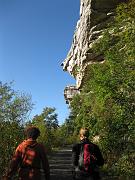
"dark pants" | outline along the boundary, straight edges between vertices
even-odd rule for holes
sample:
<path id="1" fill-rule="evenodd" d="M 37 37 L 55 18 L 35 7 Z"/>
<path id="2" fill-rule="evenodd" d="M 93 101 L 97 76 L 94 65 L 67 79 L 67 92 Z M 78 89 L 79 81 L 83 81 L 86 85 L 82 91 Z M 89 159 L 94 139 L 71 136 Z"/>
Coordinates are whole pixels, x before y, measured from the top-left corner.
<path id="1" fill-rule="evenodd" d="M 94 172 L 91 174 L 88 173 L 80 170 L 78 168 L 74 170 L 73 173 L 73 179 L 76 180 L 101 180 L 100 175 L 99 177 L 99 172 Z"/>

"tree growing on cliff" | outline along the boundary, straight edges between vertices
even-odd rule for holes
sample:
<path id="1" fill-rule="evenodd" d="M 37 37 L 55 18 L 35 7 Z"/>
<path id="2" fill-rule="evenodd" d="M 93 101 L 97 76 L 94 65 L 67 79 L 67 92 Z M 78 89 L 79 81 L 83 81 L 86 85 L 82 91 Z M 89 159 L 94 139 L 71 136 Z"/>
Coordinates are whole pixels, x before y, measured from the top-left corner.
<path id="1" fill-rule="evenodd" d="M 87 125 L 87 122 L 91 132 L 91 138 L 98 134 L 100 139 L 99 143 L 106 156 L 107 163 L 107 167 L 116 174 L 127 175 L 130 177 L 134 174 L 134 169 L 135 165 L 134 162 L 135 156 L 134 152 L 135 142 L 135 20 L 135 1 L 131 0 L 128 4 L 124 4 L 120 5 L 117 9 L 117 15 L 113 24 L 104 32 L 103 37 L 96 45 L 95 52 L 99 54 L 104 54 L 105 59 L 104 63 L 96 64 L 91 65 L 87 68 L 84 80 L 85 82 L 80 94 L 76 96 L 73 100 L 71 104 L 71 110 L 74 114 L 74 122 L 79 126 Z"/>

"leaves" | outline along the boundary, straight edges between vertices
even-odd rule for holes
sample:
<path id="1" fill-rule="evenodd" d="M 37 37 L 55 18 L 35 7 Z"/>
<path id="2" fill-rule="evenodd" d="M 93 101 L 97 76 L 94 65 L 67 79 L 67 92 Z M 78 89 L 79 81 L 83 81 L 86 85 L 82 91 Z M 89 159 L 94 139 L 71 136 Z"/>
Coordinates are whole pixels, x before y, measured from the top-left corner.
<path id="1" fill-rule="evenodd" d="M 23 94 L 20 95 L 20 94 L 16 92 L 11 88 L 12 84 L 11 83 L 9 84 L 0 82 L 0 173 L 1 175 L 7 166 L 16 147 L 22 140 L 23 136 L 23 125 L 24 123 L 27 119 L 29 114 L 28 114 L 32 107 L 31 99 L 30 96 Z"/>
<path id="2" fill-rule="evenodd" d="M 133 134 L 135 134 L 135 125 L 134 127 L 135 119 L 135 32 L 134 34 L 135 26 L 135 1 L 131 0 L 128 4 L 123 4 L 118 7 L 117 11 L 117 15 L 114 23 L 103 33 L 103 38 L 98 41 L 95 45 L 94 51 L 98 54 L 104 54 L 105 61 L 100 64 L 95 64 L 87 66 L 84 79 L 83 86 L 79 95 L 75 96 L 71 104 L 71 112 L 74 116 L 73 119 L 75 126 L 76 131 L 83 126 L 87 126 L 90 130 L 91 139 L 96 135 L 98 135 L 100 140 L 99 143 L 102 149 L 107 160 L 107 167 L 115 169 L 115 165 L 119 163 L 119 168 L 117 165 L 117 170 L 120 174 L 123 173 L 129 173 L 125 168 L 128 163 L 130 162 L 126 154 L 132 152 L 133 148 L 135 145 L 135 138 Z M 132 165 L 130 163 L 130 174 L 133 174 L 133 165 L 135 166 L 134 162 Z M 125 163 L 122 167 L 119 162 Z M 126 157 L 126 160 L 123 158 Z"/>
<path id="3" fill-rule="evenodd" d="M 57 114 L 55 113 L 56 109 L 54 108 L 49 107 L 45 107 L 40 115 L 36 115 L 28 125 L 27 123 L 27 126 L 32 125 L 33 125 L 39 128 L 41 133 L 39 138 L 37 139 L 41 142 L 45 144 L 45 145 L 48 149 L 49 150 L 54 146 L 56 139 L 57 138 L 55 133 L 56 133 L 57 128 L 59 127 L 58 123 Z"/>

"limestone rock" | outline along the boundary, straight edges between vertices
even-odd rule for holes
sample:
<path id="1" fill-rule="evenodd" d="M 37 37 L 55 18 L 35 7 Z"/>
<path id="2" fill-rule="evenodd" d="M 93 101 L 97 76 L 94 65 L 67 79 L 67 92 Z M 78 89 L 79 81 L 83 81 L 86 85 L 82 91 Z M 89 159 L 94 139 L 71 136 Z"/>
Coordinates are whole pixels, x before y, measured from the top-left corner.
<path id="1" fill-rule="evenodd" d="M 121 2 L 126 1 L 124 0 L 81 0 L 80 3 L 80 18 L 77 23 L 73 38 L 72 44 L 67 56 L 63 63 L 63 68 L 64 70 L 69 72 L 72 76 L 74 76 L 76 80 L 76 84 L 77 88 L 80 88 L 83 77 L 85 73 L 85 69 L 87 66 L 87 64 L 89 64 L 97 62 L 102 62 L 104 59 L 102 55 L 97 55 L 92 53 L 92 48 L 96 41 L 100 38 L 102 38 L 102 33 L 103 31 L 106 27 L 109 22 L 113 20 L 114 16 L 114 11 L 117 5 Z"/>

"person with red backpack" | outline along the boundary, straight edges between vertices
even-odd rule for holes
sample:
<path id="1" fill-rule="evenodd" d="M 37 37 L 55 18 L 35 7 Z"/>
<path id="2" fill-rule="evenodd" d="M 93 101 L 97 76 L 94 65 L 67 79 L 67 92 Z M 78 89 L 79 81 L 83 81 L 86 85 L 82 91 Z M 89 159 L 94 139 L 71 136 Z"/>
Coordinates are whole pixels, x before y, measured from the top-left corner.
<path id="1" fill-rule="evenodd" d="M 40 132 L 38 128 L 36 127 L 29 127 L 26 131 L 26 133 L 27 139 L 22 142 L 16 149 L 12 159 L 5 179 L 8 180 L 12 178 L 18 171 L 18 179 L 21 180 L 50 180 L 50 172 L 49 165 L 46 153 L 45 147 L 41 144 L 36 141 L 36 140 L 40 134 Z"/>
<path id="2" fill-rule="evenodd" d="M 89 141 L 88 136 L 89 138 L 89 130 L 86 128 L 81 128 L 80 133 L 80 143 L 73 145 L 72 152 L 73 173 L 73 179 L 78 180 L 100 180 L 99 167 L 104 165 L 104 160 L 100 150 L 98 146 L 95 144 Z"/>

